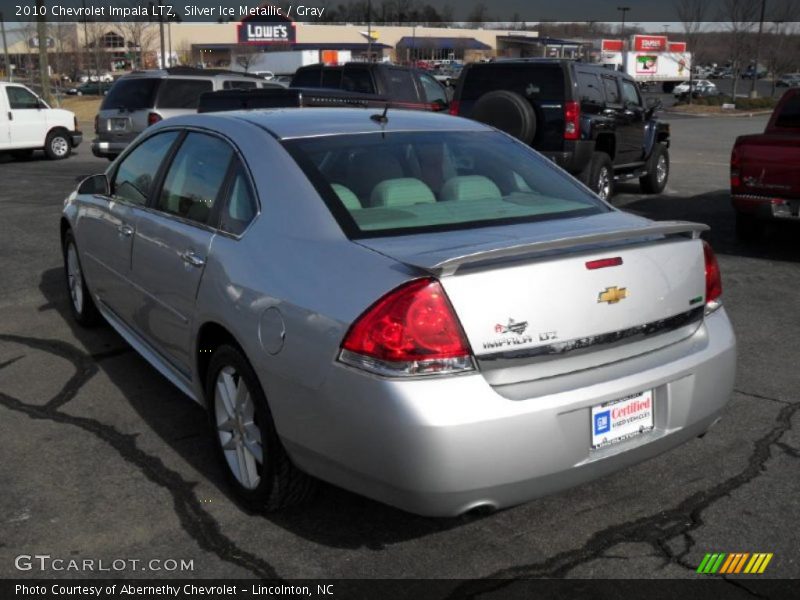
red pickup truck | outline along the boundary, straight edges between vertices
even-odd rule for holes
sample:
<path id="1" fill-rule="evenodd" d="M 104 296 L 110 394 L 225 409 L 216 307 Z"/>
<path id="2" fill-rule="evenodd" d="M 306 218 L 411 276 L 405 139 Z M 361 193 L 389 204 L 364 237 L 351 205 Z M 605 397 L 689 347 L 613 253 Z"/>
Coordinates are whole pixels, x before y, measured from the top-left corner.
<path id="1" fill-rule="evenodd" d="M 763 233 L 765 222 L 769 220 L 792 220 L 800 222 L 800 89 L 796 88 L 787 91 L 777 105 L 763 134 L 741 136 L 737 138 L 732 151 L 730 167 L 730 174 L 732 201 L 736 214 L 736 228 L 738 237 L 743 240 L 755 240 Z"/>

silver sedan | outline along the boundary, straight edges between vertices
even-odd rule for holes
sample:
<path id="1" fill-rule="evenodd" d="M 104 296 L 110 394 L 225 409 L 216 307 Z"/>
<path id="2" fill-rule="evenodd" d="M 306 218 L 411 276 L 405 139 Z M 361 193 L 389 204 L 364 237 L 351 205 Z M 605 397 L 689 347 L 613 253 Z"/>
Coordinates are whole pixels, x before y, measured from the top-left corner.
<path id="1" fill-rule="evenodd" d="M 445 516 L 480 508 L 509 506 L 598 477 L 656 455 L 703 434 L 722 415 L 734 382 L 735 338 L 722 304 L 719 268 L 711 248 L 698 237 L 706 226 L 682 222 L 654 222 L 616 210 L 530 148 L 480 123 L 431 113 L 353 109 L 289 109 L 182 116 L 151 126 L 104 173 L 85 180 L 66 200 L 60 230 L 73 317 L 87 326 L 102 317 L 173 384 L 208 409 L 211 432 L 234 489 L 246 506 L 272 510 L 306 499 L 318 478 L 415 513 Z"/>

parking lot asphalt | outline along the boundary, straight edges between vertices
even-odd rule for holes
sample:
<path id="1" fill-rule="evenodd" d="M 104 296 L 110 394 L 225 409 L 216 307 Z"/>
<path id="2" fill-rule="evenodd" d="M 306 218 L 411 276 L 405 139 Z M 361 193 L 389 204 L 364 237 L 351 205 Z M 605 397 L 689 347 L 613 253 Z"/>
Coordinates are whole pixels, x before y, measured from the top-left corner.
<path id="1" fill-rule="evenodd" d="M 100 172 L 108 163 L 92 157 L 86 144 L 69 160 L 16 162 L 0 157 L 0 490 L 0 577 L 108 577 L 106 572 L 17 571 L 14 558 L 21 554 L 46 554 L 61 558 L 193 560 L 191 571 L 125 569 L 110 575 L 122 577 L 437 578 L 576 577 L 631 578 L 702 577 L 694 572 L 706 552 L 769 552 L 775 555 L 762 577 L 800 577 L 800 476 L 800 296 L 800 249 L 797 228 L 778 229 L 762 245 L 747 247 L 735 241 L 727 188 L 728 155 L 735 136 L 762 130 L 765 118 L 673 118 L 672 172 L 667 190 L 660 196 L 642 196 L 635 185 L 625 185 L 613 202 L 621 208 L 658 219 L 688 219 L 708 223 L 723 273 L 724 301 L 739 339 L 737 387 L 722 421 L 705 436 L 651 460 L 580 487 L 490 515 L 435 520 L 411 515 L 330 486 L 324 486 L 312 504 L 276 514 L 248 514 L 229 497 L 207 433 L 204 412 L 169 384 L 107 326 L 83 331 L 69 319 L 58 239 L 58 219 L 62 201 L 78 175 Z M 748 575 L 734 582 L 746 587 Z"/>

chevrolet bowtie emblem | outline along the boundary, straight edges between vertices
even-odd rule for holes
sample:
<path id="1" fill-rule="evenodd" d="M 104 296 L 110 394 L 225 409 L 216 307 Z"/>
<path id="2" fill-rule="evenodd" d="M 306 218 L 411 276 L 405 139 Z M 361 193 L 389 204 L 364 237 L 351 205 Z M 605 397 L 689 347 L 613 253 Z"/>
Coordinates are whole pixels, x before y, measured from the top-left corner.
<path id="1" fill-rule="evenodd" d="M 619 288 L 616 286 L 608 287 L 598 295 L 598 303 L 604 302 L 610 304 L 615 304 L 627 297 L 627 288 Z"/>

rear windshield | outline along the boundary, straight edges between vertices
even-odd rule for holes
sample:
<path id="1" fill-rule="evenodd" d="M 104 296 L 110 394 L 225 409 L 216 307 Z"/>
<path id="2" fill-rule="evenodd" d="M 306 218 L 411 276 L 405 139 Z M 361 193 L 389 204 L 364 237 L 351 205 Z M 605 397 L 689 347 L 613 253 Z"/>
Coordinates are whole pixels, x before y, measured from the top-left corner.
<path id="1" fill-rule="evenodd" d="M 213 85 L 210 80 L 194 79 L 166 79 L 162 85 L 158 99 L 158 108 L 169 109 L 196 109 L 198 106 L 200 95 L 213 90 Z"/>
<path id="2" fill-rule="evenodd" d="M 154 107 L 156 93 L 161 79 L 153 78 L 121 78 L 110 89 L 104 99 L 101 109 L 125 109 L 131 111 Z"/>
<path id="3" fill-rule="evenodd" d="M 508 64 L 494 63 L 486 66 L 476 65 L 470 69 L 464 83 L 461 93 L 461 100 L 476 100 L 486 92 L 498 90 L 507 90 L 512 91 L 532 100 L 549 100 L 562 101 L 565 95 L 564 74 L 559 64 Z"/>
<path id="4" fill-rule="evenodd" d="M 787 128 L 800 128 L 800 94 L 796 94 L 785 102 L 776 120 L 775 125 L 776 127 Z"/>
<path id="5" fill-rule="evenodd" d="M 283 143 L 314 184 L 347 235 L 352 238 L 405 234 L 584 216 L 607 211 L 608 207 L 528 148 L 497 132 L 397 132 L 296 139 Z"/>

